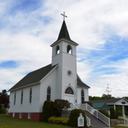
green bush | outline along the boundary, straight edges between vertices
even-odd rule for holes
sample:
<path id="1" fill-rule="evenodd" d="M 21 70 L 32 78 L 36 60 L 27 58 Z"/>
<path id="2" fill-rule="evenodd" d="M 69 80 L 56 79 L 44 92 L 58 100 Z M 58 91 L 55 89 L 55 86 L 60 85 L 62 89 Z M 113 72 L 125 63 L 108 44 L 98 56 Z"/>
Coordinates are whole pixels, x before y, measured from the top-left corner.
<path id="1" fill-rule="evenodd" d="M 110 109 L 110 118 L 113 119 L 118 119 L 118 116 L 116 112 L 112 106 Z"/>
<path id="2" fill-rule="evenodd" d="M 81 112 L 84 118 L 84 125 L 86 128 L 86 119 L 85 112 L 83 110 L 79 109 L 75 109 L 71 111 L 69 118 L 69 124 L 70 126 L 77 127 L 77 122 L 79 121 L 77 121 L 80 114 Z"/>
<path id="3" fill-rule="evenodd" d="M 53 102 L 51 101 L 45 101 L 43 106 L 42 113 L 42 121 L 47 122 L 48 122 L 48 119 L 52 116 L 58 116 L 56 117 L 60 116 L 59 117 L 61 116 L 63 111 L 70 107 L 70 103 L 66 100 L 58 99 Z"/>
<path id="4" fill-rule="evenodd" d="M 57 116 L 61 117 L 62 115 L 62 113 L 63 111 L 68 109 L 69 107 L 70 109 L 70 103 L 66 100 L 60 99 L 58 99 L 54 101 L 53 106 L 54 104 L 54 108 L 56 111 L 56 116 Z"/>
<path id="5" fill-rule="evenodd" d="M 1 106 L 1 112 L 2 114 L 6 114 L 7 112 L 6 108 L 3 106 Z"/>
<path id="6" fill-rule="evenodd" d="M 48 122 L 48 120 L 50 117 L 55 115 L 54 112 L 53 102 L 51 101 L 45 101 L 43 106 L 42 119 L 43 122 Z"/>
<path id="7" fill-rule="evenodd" d="M 100 112 L 105 115 L 105 116 L 110 117 L 107 111 L 103 109 L 99 109 L 101 110 L 97 110 Z"/>
<path id="8" fill-rule="evenodd" d="M 67 125 L 68 123 L 69 118 L 68 120 L 68 118 L 60 117 L 53 117 L 53 116 L 48 119 L 48 120 L 50 123 L 61 124 Z"/>

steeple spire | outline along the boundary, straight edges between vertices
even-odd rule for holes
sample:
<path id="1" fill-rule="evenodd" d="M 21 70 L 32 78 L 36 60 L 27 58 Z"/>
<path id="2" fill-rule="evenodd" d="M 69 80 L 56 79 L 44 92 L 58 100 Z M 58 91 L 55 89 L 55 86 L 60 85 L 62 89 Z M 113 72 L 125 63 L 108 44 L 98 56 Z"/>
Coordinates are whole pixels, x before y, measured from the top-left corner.
<path id="1" fill-rule="evenodd" d="M 63 38 L 69 40 L 71 40 L 69 35 L 68 31 L 65 21 L 65 19 L 62 24 L 60 32 L 57 40 L 59 40 Z"/>
<path id="2" fill-rule="evenodd" d="M 63 22 L 57 39 L 52 45 L 51 43 L 51 47 L 52 47 L 58 43 L 59 43 L 59 41 L 65 40 L 69 43 L 74 44 L 76 47 L 78 44 L 70 39 L 70 35 L 69 35 L 68 31 L 65 20 L 65 16 L 67 19 L 67 16 L 65 15 L 65 11 L 63 14 L 61 14 L 63 17 Z"/>

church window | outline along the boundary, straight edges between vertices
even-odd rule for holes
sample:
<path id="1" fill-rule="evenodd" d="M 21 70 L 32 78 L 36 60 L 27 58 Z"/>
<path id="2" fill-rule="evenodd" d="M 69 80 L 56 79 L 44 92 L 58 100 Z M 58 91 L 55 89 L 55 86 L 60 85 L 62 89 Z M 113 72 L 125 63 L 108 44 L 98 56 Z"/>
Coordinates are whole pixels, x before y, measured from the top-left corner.
<path id="1" fill-rule="evenodd" d="M 70 45 L 68 45 L 67 48 L 67 52 L 68 54 L 72 54 L 72 49 Z"/>
<path id="2" fill-rule="evenodd" d="M 74 93 L 71 87 L 68 87 L 65 92 L 67 94 L 74 94 Z"/>
<path id="3" fill-rule="evenodd" d="M 21 104 L 23 104 L 23 89 L 21 92 Z"/>
<path id="4" fill-rule="evenodd" d="M 29 103 L 33 102 L 32 101 L 32 88 L 30 88 L 29 100 Z"/>
<path id="5" fill-rule="evenodd" d="M 31 119 L 31 113 L 28 113 L 28 119 Z"/>
<path id="6" fill-rule="evenodd" d="M 51 98 L 51 88 L 49 86 L 47 89 L 47 100 L 49 100 L 50 102 Z"/>
<path id="7" fill-rule="evenodd" d="M 15 113 L 14 112 L 12 117 L 14 118 L 15 117 Z"/>
<path id="8" fill-rule="evenodd" d="M 84 90 L 82 88 L 81 93 L 81 103 L 84 103 Z"/>
<path id="9" fill-rule="evenodd" d="M 56 54 L 59 54 L 60 53 L 60 49 L 58 45 L 56 48 Z"/>
<path id="10" fill-rule="evenodd" d="M 16 103 L 16 91 L 14 94 L 14 106 Z"/>
<path id="11" fill-rule="evenodd" d="M 19 113 L 19 118 L 22 118 L 22 113 Z"/>

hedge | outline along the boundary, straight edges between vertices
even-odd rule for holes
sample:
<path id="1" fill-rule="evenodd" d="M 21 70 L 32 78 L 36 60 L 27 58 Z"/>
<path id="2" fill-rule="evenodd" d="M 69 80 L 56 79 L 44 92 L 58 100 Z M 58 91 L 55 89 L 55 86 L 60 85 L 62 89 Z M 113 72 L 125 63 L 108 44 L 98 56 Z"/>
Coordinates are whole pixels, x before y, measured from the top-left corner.
<path id="1" fill-rule="evenodd" d="M 61 124 L 68 125 L 69 118 L 68 120 L 68 118 L 60 117 L 55 117 L 53 116 L 49 118 L 48 121 L 48 122 L 57 124 Z"/>
<path id="2" fill-rule="evenodd" d="M 86 119 L 85 112 L 83 110 L 79 109 L 75 109 L 71 111 L 69 118 L 69 125 L 75 127 L 77 127 L 77 123 L 78 121 L 77 122 L 79 115 L 80 117 L 80 113 L 82 113 L 82 115 L 84 118 L 84 126 L 87 127 L 86 124 Z"/>

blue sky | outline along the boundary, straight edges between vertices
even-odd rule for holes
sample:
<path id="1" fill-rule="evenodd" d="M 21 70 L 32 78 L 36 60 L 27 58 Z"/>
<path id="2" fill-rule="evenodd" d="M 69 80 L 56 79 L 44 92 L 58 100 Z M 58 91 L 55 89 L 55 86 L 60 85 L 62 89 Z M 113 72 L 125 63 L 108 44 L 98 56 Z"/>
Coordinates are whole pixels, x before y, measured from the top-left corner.
<path id="1" fill-rule="evenodd" d="M 77 69 L 78 73 L 84 82 L 91 87 L 89 91 L 90 95 L 95 95 L 102 96 L 106 89 L 108 85 L 111 90 L 111 94 L 116 97 L 128 96 L 127 89 L 128 91 L 128 49 L 127 51 L 128 44 L 128 10 L 127 8 L 128 4 L 128 0 L 103 0 L 97 0 L 97 4 L 94 0 L 79 0 L 81 1 L 73 0 L 65 0 L 61 1 L 43 0 L 3 0 L 0 4 L 0 56 L 0 90 L 5 89 L 9 89 L 28 73 L 39 68 L 51 63 L 51 54 L 52 54 L 50 45 L 57 39 L 58 35 L 62 22 L 63 18 L 60 14 L 65 11 L 67 15 L 66 22 L 70 35 L 71 39 L 78 43 L 79 45 L 77 48 Z"/>

